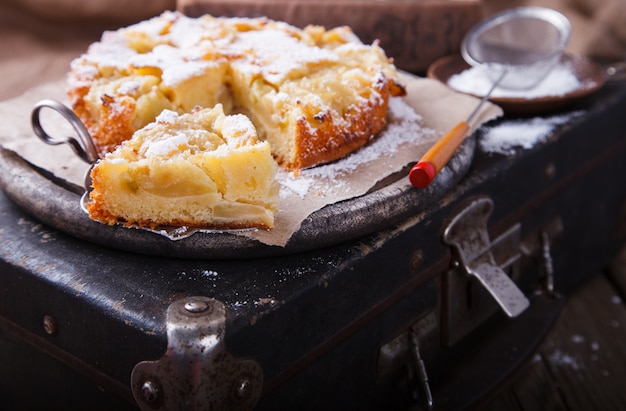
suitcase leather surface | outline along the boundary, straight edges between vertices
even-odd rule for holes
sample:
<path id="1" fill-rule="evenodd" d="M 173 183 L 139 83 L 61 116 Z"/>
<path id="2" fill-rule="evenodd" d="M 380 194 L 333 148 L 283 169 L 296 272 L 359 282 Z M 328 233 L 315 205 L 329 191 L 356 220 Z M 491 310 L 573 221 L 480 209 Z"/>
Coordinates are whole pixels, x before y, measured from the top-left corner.
<path id="1" fill-rule="evenodd" d="M 17 409 L 31 408 L 106 409 L 136 406 L 131 390 L 131 374 L 137 363 L 162 359 L 167 348 L 166 313 L 170 304 L 193 295 L 214 298 L 226 306 L 225 349 L 236 359 L 251 359 L 261 366 L 263 384 L 256 409 L 405 409 L 414 401 L 410 392 L 424 388 L 424 384 L 411 385 L 405 377 L 407 354 L 397 354 L 389 366 L 381 362 L 381 347 L 393 340 L 401 341 L 410 328 L 416 334 L 435 403 L 440 410 L 474 402 L 514 370 L 541 340 L 559 307 L 558 298 L 533 297 L 545 280 L 545 256 L 541 244 L 542 232 L 550 235 L 550 252 L 556 293 L 567 296 L 585 280 L 585 276 L 605 264 L 625 239 L 626 190 L 623 185 L 626 174 L 626 88 L 612 84 L 574 109 L 584 113 L 556 130 L 546 142 L 508 157 L 478 152 L 468 174 L 459 185 L 417 215 L 368 237 L 335 246 L 286 256 L 232 260 L 158 258 L 94 245 L 49 228 L 44 222 L 33 219 L 0 193 L 0 354 L 7 365 L 2 374 L 5 401 Z M 518 224 L 522 248 L 518 286 L 531 299 L 531 307 L 517 319 L 507 319 L 498 311 L 466 333 L 453 323 L 450 311 L 457 297 L 449 284 L 457 279 L 456 254 L 441 238 L 448 221 L 473 200 L 485 198 L 493 202 L 488 231 L 494 239 Z M 522 326 L 526 339 L 511 339 Z M 31 395 L 33 391 L 45 393 L 54 391 L 51 397 Z M 417 393 L 417 403 L 424 405 L 424 393 Z M 78 381 L 86 387 L 74 390 L 72 383 Z M 472 361 L 480 360 L 480 373 Z"/>

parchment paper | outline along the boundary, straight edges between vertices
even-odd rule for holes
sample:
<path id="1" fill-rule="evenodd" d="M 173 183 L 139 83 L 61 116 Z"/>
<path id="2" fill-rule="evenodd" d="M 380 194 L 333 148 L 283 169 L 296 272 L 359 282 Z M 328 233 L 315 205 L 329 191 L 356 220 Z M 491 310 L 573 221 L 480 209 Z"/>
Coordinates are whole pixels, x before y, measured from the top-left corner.
<path id="1" fill-rule="evenodd" d="M 389 121 L 386 130 L 374 139 L 365 147 L 343 159 L 331 164 L 300 171 L 298 175 L 284 171 L 279 172 L 278 179 L 281 184 L 280 204 L 273 230 L 242 231 L 240 235 L 248 236 L 270 245 L 284 246 L 306 217 L 313 212 L 333 203 L 362 195 L 380 180 L 417 161 L 434 142 L 458 122 L 466 119 L 478 103 L 478 99 L 453 91 L 436 81 L 408 75 L 403 76 L 409 96 L 402 98 L 394 98 L 390 103 Z M 39 86 L 14 99 L 0 103 L 0 145 L 16 152 L 29 161 L 72 183 L 82 186 L 84 177 L 89 165 L 79 159 L 67 145 L 52 146 L 45 144 L 34 135 L 31 128 L 30 116 L 33 107 L 40 99 L 51 99 L 66 102 L 64 79 Z M 42 124 L 48 133 L 60 137 L 76 135 L 67 122 L 51 110 L 43 110 Z M 472 125 L 472 131 L 484 122 L 502 115 L 502 109 L 489 103 L 484 106 Z"/>

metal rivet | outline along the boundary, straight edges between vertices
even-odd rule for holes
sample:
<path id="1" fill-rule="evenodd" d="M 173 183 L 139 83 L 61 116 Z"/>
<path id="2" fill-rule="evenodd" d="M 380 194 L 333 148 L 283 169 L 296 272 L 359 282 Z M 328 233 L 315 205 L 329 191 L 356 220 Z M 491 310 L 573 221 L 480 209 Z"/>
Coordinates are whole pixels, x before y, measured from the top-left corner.
<path id="1" fill-rule="evenodd" d="M 200 313 L 206 311 L 209 307 L 207 302 L 199 300 L 193 300 L 186 302 L 184 306 L 185 310 L 192 313 Z"/>
<path id="2" fill-rule="evenodd" d="M 43 320 L 43 327 L 45 332 L 49 335 L 56 335 L 57 331 L 57 327 L 55 319 L 52 316 L 48 315 L 44 315 Z"/>
<path id="3" fill-rule="evenodd" d="M 416 272 L 421 266 L 423 262 L 424 255 L 422 250 L 415 250 L 411 256 L 410 261 L 410 267 L 412 271 Z"/>
<path id="4" fill-rule="evenodd" d="M 556 175 L 556 167 L 554 163 L 548 163 L 545 168 L 544 171 L 544 176 L 547 181 L 549 181 L 553 179 Z"/>
<path id="5" fill-rule="evenodd" d="M 247 379 L 243 379 L 236 382 L 236 385 L 234 390 L 234 394 L 236 398 L 241 399 L 245 399 L 250 397 L 252 393 L 252 383 Z"/>
<path id="6" fill-rule="evenodd" d="M 158 400 L 159 394 L 158 389 L 155 383 L 151 381 L 145 381 L 142 386 L 141 390 L 142 394 L 143 397 L 146 402 L 150 403 L 154 402 Z"/>

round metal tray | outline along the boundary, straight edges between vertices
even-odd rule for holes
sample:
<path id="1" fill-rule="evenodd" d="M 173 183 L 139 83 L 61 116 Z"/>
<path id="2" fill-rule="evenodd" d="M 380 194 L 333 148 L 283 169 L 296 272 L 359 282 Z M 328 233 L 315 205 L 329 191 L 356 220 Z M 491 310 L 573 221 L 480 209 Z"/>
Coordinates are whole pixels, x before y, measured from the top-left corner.
<path id="1" fill-rule="evenodd" d="M 197 232 L 188 237 L 173 241 L 157 233 L 121 226 L 108 226 L 91 220 L 79 207 L 83 188 L 63 181 L 32 165 L 13 152 L 0 147 L 0 186 L 11 200 L 26 212 L 42 222 L 60 231 L 96 244 L 120 250 L 156 256 L 201 259 L 238 259 L 277 256 L 327 247 L 352 240 L 390 228 L 427 207 L 453 187 L 467 172 L 472 161 L 476 144 L 475 134 L 467 137 L 447 166 L 443 168 L 431 185 L 423 189 L 416 189 L 410 183 L 405 172 L 389 177 L 365 195 L 327 206 L 309 215 L 284 247 L 271 246 L 250 238 L 227 232 Z"/>

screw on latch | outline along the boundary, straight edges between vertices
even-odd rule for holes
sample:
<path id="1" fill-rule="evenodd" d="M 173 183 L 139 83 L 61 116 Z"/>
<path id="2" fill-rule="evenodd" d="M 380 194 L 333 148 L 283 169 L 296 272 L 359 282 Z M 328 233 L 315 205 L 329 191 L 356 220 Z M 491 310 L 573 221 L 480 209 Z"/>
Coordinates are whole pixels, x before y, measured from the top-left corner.
<path id="1" fill-rule="evenodd" d="M 196 314 L 204 312 L 209 308 L 209 306 L 207 302 L 202 300 L 190 300 L 184 304 L 184 309 L 189 312 L 192 313 Z"/>
<path id="2" fill-rule="evenodd" d="M 253 389 L 252 382 L 248 379 L 241 379 L 234 384 L 234 395 L 238 400 L 247 399 L 252 395 Z"/>
<path id="3" fill-rule="evenodd" d="M 148 403 L 153 403 L 157 401 L 159 397 L 159 391 L 157 386 L 153 381 L 148 380 L 143 383 L 141 388 L 141 392 L 144 400 Z"/>

